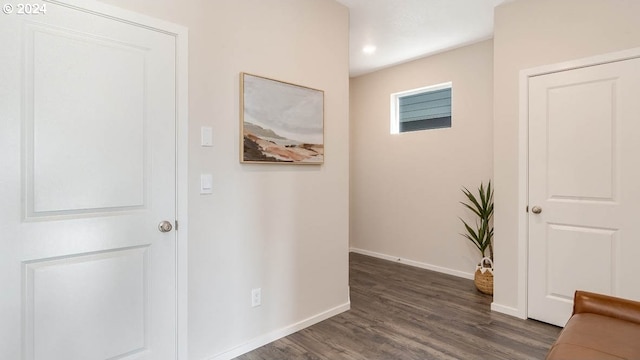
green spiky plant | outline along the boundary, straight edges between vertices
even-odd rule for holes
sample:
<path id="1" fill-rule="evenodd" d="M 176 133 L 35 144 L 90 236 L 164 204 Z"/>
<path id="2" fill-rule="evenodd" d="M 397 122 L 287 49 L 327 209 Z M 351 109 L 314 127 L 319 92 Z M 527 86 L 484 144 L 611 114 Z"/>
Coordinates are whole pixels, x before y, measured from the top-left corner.
<path id="1" fill-rule="evenodd" d="M 460 218 L 466 229 L 466 233 L 461 234 L 476 246 L 481 253 L 483 257 L 487 257 L 486 252 L 490 252 L 488 257 L 493 261 L 493 247 L 492 243 L 493 233 L 493 228 L 492 219 L 494 206 L 493 201 L 493 191 L 490 180 L 485 188 L 482 182 L 479 188 L 477 197 L 466 188 L 464 186 L 462 191 L 468 200 L 468 202 L 461 202 L 461 204 L 473 212 L 477 217 L 475 223 L 475 227 L 470 226 L 466 221 Z"/>

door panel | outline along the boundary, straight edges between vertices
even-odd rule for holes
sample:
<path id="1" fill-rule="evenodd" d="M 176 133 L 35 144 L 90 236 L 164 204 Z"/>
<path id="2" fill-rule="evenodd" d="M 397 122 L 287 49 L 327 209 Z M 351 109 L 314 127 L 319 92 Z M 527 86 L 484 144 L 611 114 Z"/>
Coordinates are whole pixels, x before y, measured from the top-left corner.
<path id="1" fill-rule="evenodd" d="M 3 218 L 0 254 L 0 281 L 3 285 L 3 295 L 0 299 L 0 358 L 35 360 L 133 359 L 166 360 L 176 358 L 176 232 L 158 232 L 159 221 L 176 219 L 176 132 L 175 38 L 164 33 L 89 11 L 48 3 L 46 15 L 34 16 L 4 15 L 0 27 L 0 66 L 5 69 L 0 76 L 0 148 L 4 169 L 0 176 L 0 214 Z"/>
<path id="2" fill-rule="evenodd" d="M 145 193 L 145 113 L 145 52 L 130 44 L 123 44 L 48 26 L 27 24 L 26 29 L 27 51 L 26 92 L 31 95 L 26 100 L 33 113 L 29 116 L 26 137 L 32 146 L 28 147 L 27 188 L 34 192 L 27 196 L 30 217 L 55 212 L 73 213 L 91 211 L 100 212 L 144 205 Z M 113 174 L 118 174 L 118 180 L 114 181 Z M 58 61 L 63 56 L 66 62 Z"/>
<path id="3" fill-rule="evenodd" d="M 538 206 L 543 210 L 540 214 L 529 213 L 528 317 L 563 326 L 571 315 L 573 294 L 578 289 L 640 299 L 640 289 L 629 274 L 640 272 L 640 264 L 630 252 L 640 253 L 640 233 L 636 225 L 640 212 L 636 205 L 640 197 L 640 156 L 640 121 L 640 103 L 632 95 L 640 93 L 640 58 L 532 77 L 529 81 L 529 207 Z"/>
<path id="4" fill-rule="evenodd" d="M 572 301 L 575 290 L 587 288 L 600 293 L 612 293 L 613 268 L 612 267 L 616 231 L 584 227 L 549 224 L 547 235 L 548 262 L 547 267 L 548 271 L 546 275 L 547 288 L 546 293 L 550 296 L 565 300 Z M 567 261 L 566 254 L 572 254 L 571 261 Z"/>
<path id="5" fill-rule="evenodd" d="M 28 349 L 33 349 L 33 359 L 108 359 L 124 354 L 130 354 L 143 351 L 147 344 L 147 270 L 148 246 L 130 249 L 109 251 L 96 254 L 75 256 L 64 259 L 43 260 L 27 263 L 25 280 L 26 290 L 25 294 L 26 324 L 32 328 L 27 329 L 25 341 Z"/>
<path id="6" fill-rule="evenodd" d="M 612 200 L 615 169 L 615 164 L 613 144 L 615 129 L 615 119 L 613 111 L 615 84 L 614 80 L 606 80 L 555 86 L 547 89 L 547 126 L 548 196 L 552 199 L 573 199 L 579 201 L 587 198 L 591 199 Z M 584 104 L 585 99 L 595 99 L 592 103 Z"/>

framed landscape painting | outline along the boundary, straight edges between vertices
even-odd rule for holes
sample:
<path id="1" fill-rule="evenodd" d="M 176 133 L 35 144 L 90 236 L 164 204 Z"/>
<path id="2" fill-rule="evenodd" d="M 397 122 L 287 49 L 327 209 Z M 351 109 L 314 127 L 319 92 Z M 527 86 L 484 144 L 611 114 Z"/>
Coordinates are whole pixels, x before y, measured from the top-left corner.
<path id="1" fill-rule="evenodd" d="M 324 91 L 318 90 L 245 73 L 240 73 L 240 121 L 241 129 L 240 160 L 244 163 L 322 164 L 324 160 Z"/>

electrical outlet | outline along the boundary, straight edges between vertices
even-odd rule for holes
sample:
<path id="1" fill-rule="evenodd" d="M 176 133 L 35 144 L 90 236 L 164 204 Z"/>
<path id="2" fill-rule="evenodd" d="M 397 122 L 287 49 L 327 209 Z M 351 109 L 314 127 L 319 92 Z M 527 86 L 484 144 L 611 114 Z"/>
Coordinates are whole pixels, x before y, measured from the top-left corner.
<path id="1" fill-rule="evenodd" d="M 261 288 L 255 288 L 257 289 L 252 289 L 251 294 L 251 301 L 252 307 L 256 307 L 261 305 Z"/>

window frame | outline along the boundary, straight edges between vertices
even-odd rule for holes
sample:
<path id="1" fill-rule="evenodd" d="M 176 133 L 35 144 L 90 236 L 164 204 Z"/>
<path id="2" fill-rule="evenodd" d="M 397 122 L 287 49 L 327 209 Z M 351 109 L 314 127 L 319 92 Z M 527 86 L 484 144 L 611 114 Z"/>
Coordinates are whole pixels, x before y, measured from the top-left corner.
<path id="1" fill-rule="evenodd" d="M 437 84 L 404 91 L 393 93 L 390 96 L 390 133 L 391 135 L 420 131 L 437 129 L 435 128 L 429 128 L 418 130 L 400 132 L 400 106 L 399 102 L 401 97 L 409 96 L 429 92 L 450 88 L 451 90 L 451 96 L 452 108 L 453 106 L 453 83 L 451 81 Z M 453 113 L 453 108 L 450 112 Z"/>

